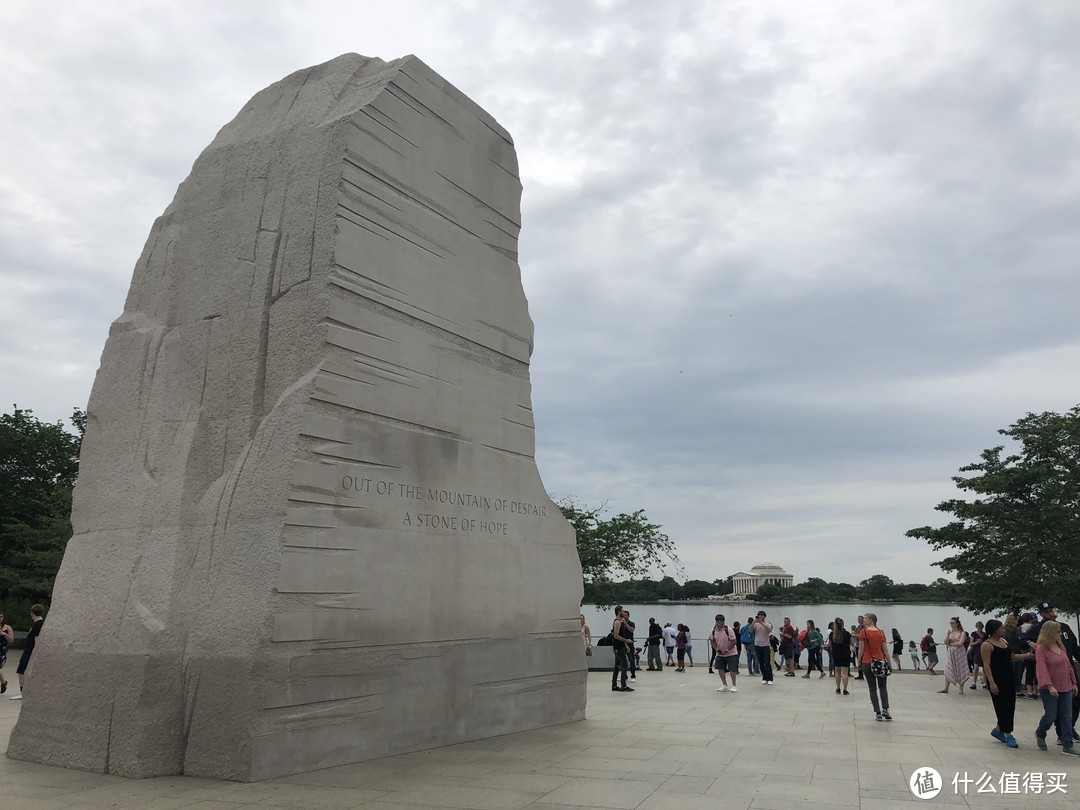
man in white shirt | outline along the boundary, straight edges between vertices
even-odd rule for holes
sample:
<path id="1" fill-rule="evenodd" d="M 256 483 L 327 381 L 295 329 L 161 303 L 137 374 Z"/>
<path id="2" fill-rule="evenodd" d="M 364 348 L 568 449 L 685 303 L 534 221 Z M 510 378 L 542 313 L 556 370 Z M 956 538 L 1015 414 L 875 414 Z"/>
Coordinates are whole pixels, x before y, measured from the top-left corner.
<path id="1" fill-rule="evenodd" d="M 663 632 L 663 642 L 667 658 L 666 665 L 674 667 L 676 663 L 673 656 L 675 650 L 677 631 L 673 628 L 671 623 L 669 622 L 664 625 Z"/>

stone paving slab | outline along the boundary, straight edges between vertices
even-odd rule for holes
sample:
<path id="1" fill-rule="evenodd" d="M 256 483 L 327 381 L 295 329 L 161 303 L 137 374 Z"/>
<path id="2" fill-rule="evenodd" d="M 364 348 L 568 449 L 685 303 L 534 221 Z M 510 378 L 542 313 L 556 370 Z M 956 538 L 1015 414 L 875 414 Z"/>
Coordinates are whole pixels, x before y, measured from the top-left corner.
<path id="1" fill-rule="evenodd" d="M 849 696 L 835 695 L 831 680 L 780 678 L 769 688 L 744 675 L 737 693 L 716 693 L 720 681 L 702 666 L 682 672 L 639 673 L 633 693 L 611 693 L 609 673 L 590 673 L 587 719 L 576 723 L 249 784 L 183 777 L 134 780 L 0 759 L 0 809 L 105 808 L 229 810 L 258 807 L 318 810 L 450 808 L 465 810 L 558 810 L 562 808 L 787 810 L 794 808 L 912 809 L 921 804 L 907 786 L 915 769 L 936 768 L 945 786 L 927 805 L 1055 810 L 1080 807 L 1080 766 L 1054 746 L 1046 754 L 1035 748 L 1033 731 L 1042 711 L 1040 702 L 1018 700 L 1016 719 L 1018 750 L 1008 749 L 988 736 L 995 717 L 986 691 L 939 695 L 942 678 L 901 671 L 888 681 L 894 722 L 876 722 L 864 683 L 852 681 Z M 0 746 L 3 750 L 22 704 L 0 698 Z M 1043 793 L 1025 792 L 1022 781 L 1027 774 L 1043 775 Z M 1001 795 L 1001 780 L 1006 773 L 1018 774 L 1019 792 Z M 1047 792 L 1051 773 L 1061 773 L 1067 792 Z M 970 777 L 966 796 L 953 790 L 953 776 Z M 985 773 L 1000 793 L 977 793 Z"/>

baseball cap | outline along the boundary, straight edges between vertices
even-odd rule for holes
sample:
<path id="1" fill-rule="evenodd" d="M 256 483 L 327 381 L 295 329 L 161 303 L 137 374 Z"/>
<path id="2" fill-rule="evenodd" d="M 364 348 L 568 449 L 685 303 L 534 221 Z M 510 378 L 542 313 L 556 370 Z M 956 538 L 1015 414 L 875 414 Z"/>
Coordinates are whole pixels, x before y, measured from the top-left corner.
<path id="1" fill-rule="evenodd" d="M 721 620 L 725 620 L 725 618 L 723 614 L 718 614 L 713 618 L 718 621 Z"/>
<path id="2" fill-rule="evenodd" d="M 1054 606 L 1049 602 L 1045 601 L 1040 603 L 1037 610 L 1041 613 L 1050 610 L 1054 610 Z"/>
<path id="3" fill-rule="evenodd" d="M 765 611 L 764 610 L 760 610 L 757 612 L 757 616 L 765 616 L 767 615 Z"/>

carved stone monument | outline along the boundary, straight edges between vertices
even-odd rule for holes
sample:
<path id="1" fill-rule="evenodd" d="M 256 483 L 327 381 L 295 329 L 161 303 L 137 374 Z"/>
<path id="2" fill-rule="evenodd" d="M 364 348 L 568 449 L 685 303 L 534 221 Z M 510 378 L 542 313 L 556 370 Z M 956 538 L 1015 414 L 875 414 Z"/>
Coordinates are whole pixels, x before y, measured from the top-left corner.
<path id="1" fill-rule="evenodd" d="M 582 583 L 572 530 L 547 497 L 535 465 L 529 370 L 532 329 L 516 260 L 520 187 L 513 141 L 495 120 L 412 55 L 388 62 L 350 54 L 296 73 L 260 92 L 217 134 L 154 227 L 134 273 L 124 312 L 113 325 L 92 393 L 73 515 L 74 526 L 9 751 L 10 757 L 127 776 L 186 773 L 245 782 L 580 719 L 585 715 L 585 669 L 577 618 Z"/>

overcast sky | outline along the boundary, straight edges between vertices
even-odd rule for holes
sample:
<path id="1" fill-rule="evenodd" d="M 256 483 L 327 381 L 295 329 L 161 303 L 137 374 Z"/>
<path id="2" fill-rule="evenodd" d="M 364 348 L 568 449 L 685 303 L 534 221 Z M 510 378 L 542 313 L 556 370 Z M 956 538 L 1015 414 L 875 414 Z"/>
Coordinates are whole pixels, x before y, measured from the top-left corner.
<path id="1" fill-rule="evenodd" d="M 120 313 L 142 243 L 202 149 L 256 91 L 294 71 L 350 51 L 390 59 L 413 52 L 491 113 L 515 138 L 524 187 L 520 262 L 537 336 L 532 368 L 538 464 L 549 493 L 622 512 L 641 508 L 675 540 L 689 577 L 711 580 L 771 560 L 796 575 L 855 582 L 880 572 L 900 581 L 928 582 L 941 575 L 927 546 L 903 536 L 908 528 L 945 521 L 932 507 L 955 492 L 949 477 L 1001 438 L 995 432 L 1030 411 L 1065 410 L 1080 401 L 1080 47 L 1080 3 L 869 3 L 487 1 L 131 3 L 0 2 L 0 398 L 53 421 L 86 404 L 109 325 Z"/>

